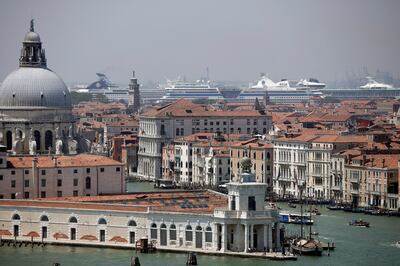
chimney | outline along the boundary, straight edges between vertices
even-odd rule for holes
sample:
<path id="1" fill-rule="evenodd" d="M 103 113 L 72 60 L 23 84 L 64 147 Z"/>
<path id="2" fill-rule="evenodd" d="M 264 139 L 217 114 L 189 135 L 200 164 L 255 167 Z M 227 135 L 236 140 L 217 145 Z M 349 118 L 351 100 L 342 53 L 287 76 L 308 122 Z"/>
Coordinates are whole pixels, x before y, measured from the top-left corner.
<path id="1" fill-rule="evenodd" d="M 371 167 L 375 166 L 374 165 L 374 158 L 372 156 L 371 161 Z"/>
<path id="2" fill-rule="evenodd" d="M 382 168 L 385 168 L 385 158 L 383 158 L 382 161 Z"/>
<path id="3" fill-rule="evenodd" d="M 363 155 L 362 158 L 362 165 L 365 166 L 366 162 L 367 158 L 366 160 L 366 155 Z"/>

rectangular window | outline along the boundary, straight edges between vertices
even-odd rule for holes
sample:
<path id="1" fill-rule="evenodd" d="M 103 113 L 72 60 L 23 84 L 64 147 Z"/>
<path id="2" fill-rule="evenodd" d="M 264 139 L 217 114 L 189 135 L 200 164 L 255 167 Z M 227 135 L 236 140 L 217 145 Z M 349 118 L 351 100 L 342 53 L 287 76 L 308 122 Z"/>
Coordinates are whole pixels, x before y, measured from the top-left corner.
<path id="1" fill-rule="evenodd" d="M 59 169 L 58 172 L 58 174 L 62 174 L 62 170 Z"/>
<path id="2" fill-rule="evenodd" d="M 57 191 L 57 197 L 62 197 L 62 191 Z"/>
<path id="3" fill-rule="evenodd" d="M 57 186 L 60 187 L 62 186 L 62 179 L 58 179 L 57 182 Z"/>
<path id="4" fill-rule="evenodd" d="M 116 172 L 120 172 L 120 167 L 117 167 L 116 170 Z"/>
<path id="5" fill-rule="evenodd" d="M 46 179 L 41 179 L 41 187 L 46 187 Z"/>
<path id="6" fill-rule="evenodd" d="M 11 187 L 14 188 L 16 187 L 16 180 L 11 180 Z"/>
<path id="7" fill-rule="evenodd" d="M 78 186 L 78 179 L 74 178 L 76 179 L 73 179 L 73 186 Z"/>
<path id="8" fill-rule="evenodd" d="M 76 196 L 74 197 L 78 196 L 78 191 L 76 190 L 73 191 L 73 196 Z"/>
<path id="9" fill-rule="evenodd" d="M 43 191 L 41 193 L 41 198 L 46 198 L 46 193 L 47 192 Z"/>
<path id="10" fill-rule="evenodd" d="M 28 175 L 29 174 L 29 170 L 25 170 L 25 174 Z"/>
<path id="11" fill-rule="evenodd" d="M 29 179 L 25 180 L 24 181 L 24 187 L 29 187 Z"/>
<path id="12" fill-rule="evenodd" d="M 90 168 L 86 168 L 86 173 L 90 173 Z"/>
<path id="13" fill-rule="evenodd" d="M 3 179 L 3 175 L 0 175 L 0 181 L 4 180 Z"/>
<path id="14" fill-rule="evenodd" d="M 14 193 L 11 194 L 11 199 L 16 199 L 16 194 Z"/>
<path id="15" fill-rule="evenodd" d="M 75 169 L 73 171 L 74 174 L 78 173 L 78 171 L 79 170 Z"/>
<path id="16" fill-rule="evenodd" d="M 41 173 L 42 175 L 46 175 L 46 170 L 42 170 Z"/>
<path id="17" fill-rule="evenodd" d="M 47 228 L 48 227 L 44 226 L 42 228 L 42 238 L 47 238 Z"/>
<path id="18" fill-rule="evenodd" d="M 249 196 L 248 199 L 248 210 L 251 211 L 255 211 L 256 209 L 256 204 L 255 197 L 253 196 Z"/>
<path id="19" fill-rule="evenodd" d="M 27 199 L 29 198 L 29 192 L 24 192 L 24 198 Z"/>
<path id="20" fill-rule="evenodd" d="M 104 168 L 100 168 L 100 172 L 104 172 Z"/>
<path id="21" fill-rule="evenodd" d="M 15 171 L 13 169 L 11 172 L 11 175 L 15 175 Z"/>

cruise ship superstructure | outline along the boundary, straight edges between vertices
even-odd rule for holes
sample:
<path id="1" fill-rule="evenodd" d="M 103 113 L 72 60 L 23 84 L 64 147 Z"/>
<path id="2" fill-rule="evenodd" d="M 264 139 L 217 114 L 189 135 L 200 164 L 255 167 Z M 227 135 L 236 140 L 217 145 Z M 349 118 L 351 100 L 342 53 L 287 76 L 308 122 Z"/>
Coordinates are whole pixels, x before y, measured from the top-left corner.
<path id="1" fill-rule="evenodd" d="M 183 98 L 192 100 L 197 99 L 201 99 L 218 100 L 224 98 L 222 94 L 217 87 L 211 85 L 210 81 L 202 80 L 198 80 L 195 82 L 178 81 L 174 81 L 168 80 L 165 86 L 165 94 L 162 99 L 165 100 L 173 100 Z"/>
<path id="2" fill-rule="evenodd" d="M 300 82 L 288 80 L 284 79 L 276 83 L 274 82 L 265 75 L 262 75 L 260 79 L 255 86 L 251 84 L 248 88 L 243 89 L 239 95 L 238 98 L 242 100 L 253 100 L 257 98 L 262 99 L 268 97 L 270 102 L 279 103 L 289 103 L 304 102 L 309 101 L 313 97 L 322 97 L 323 95 L 320 89 L 326 86 L 324 85 L 326 84 L 318 82 L 316 79 L 305 80 L 301 80 Z"/>
<path id="3" fill-rule="evenodd" d="M 105 96 L 108 100 L 113 101 L 117 101 L 122 100 L 126 102 L 128 102 L 128 89 L 126 88 L 122 88 L 110 80 L 105 74 L 101 73 L 96 73 L 98 80 L 97 80 L 93 82 L 85 89 L 78 90 L 77 92 L 86 92 L 94 94 L 101 94 Z"/>

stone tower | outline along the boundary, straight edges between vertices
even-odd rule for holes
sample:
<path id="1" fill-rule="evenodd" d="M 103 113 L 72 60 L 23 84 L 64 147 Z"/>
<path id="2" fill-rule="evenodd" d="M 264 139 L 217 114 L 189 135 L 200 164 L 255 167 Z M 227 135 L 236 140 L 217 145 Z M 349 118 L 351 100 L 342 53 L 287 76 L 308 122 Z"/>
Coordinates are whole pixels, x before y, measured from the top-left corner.
<path id="1" fill-rule="evenodd" d="M 132 114 L 133 114 L 139 111 L 140 107 L 140 95 L 139 88 L 140 86 L 136 77 L 135 76 L 135 71 L 133 71 L 133 76 L 130 80 L 129 88 L 128 93 L 129 93 L 128 106 L 128 112 Z"/>

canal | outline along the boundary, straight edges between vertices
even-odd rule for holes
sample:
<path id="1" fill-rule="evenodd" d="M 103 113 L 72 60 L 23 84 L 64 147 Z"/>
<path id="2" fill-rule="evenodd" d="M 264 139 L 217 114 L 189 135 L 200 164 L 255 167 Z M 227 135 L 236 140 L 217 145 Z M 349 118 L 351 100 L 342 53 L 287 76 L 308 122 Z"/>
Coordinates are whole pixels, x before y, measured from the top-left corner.
<path id="1" fill-rule="evenodd" d="M 320 207 L 322 215 L 315 217 L 315 224 L 311 230 L 320 233 L 316 238 L 326 242 L 334 242 L 337 248 L 330 255 L 326 253 L 321 257 L 299 257 L 298 261 L 288 262 L 279 262 L 267 260 L 240 258 L 225 256 L 209 256 L 198 254 L 199 265 L 210 266 L 245 266 L 268 265 L 375 265 L 396 265 L 400 260 L 400 248 L 396 247 L 395 243 L 400 240 L 400 217 L 387 217 L 348 213 L 340 211 L 330 211 L 324 207 Z M 0 265 L 15 266 L 19 265 L 39 266 L 52 265 L 57 262 L 64 266 L 92 265 L 101 266 L 126 266 L 130 265 L 130 258 L 135 255 L 134 251 L 105 248 L 75 247 L 68 247 L 47 245 L 46 247 L 23 247 L 19 248 L 9 247 L 0 247 Z M 152 254 L 138 254 L 142 266 L 159 265 L 166 266 L 185 265 L 186 259 L 186 254 L 157 252 Z M 129 191 L 154 191 L 152 184 L 144 183 L 132 183 L 128 185 Z M 371 228 L 362 228 L 352 227 L 347 224 L 351 219 L 363 219 L 371 223 Z M 300 226 L 293 225 L 287 227 L 287 232 L 300 232 Z M 288 211 L 298 212 L 300 207 L 295 208 Z M 282 207 L 287 206 L 282 203 Z"/>

